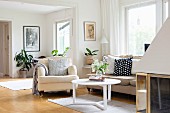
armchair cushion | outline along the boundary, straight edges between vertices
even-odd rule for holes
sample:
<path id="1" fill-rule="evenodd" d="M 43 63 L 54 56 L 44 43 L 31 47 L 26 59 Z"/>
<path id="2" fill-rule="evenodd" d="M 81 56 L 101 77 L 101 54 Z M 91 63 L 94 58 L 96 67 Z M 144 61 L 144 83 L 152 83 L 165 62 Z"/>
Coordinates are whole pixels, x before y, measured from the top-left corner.
<path id="1" fill-rule="evenodd" d="M 68 75 L 68 68 L 70 65 L 69 59 L 67 58 L 63 58 L 65 59 L 61 59 L 55 60 L 51 59 L 47 60 L 49 61 L 49 75 L 53 75 L 58 76 Z"/>
<path id="2" fill-rule="evenodd" d="M 71 81 L 80 78 L 76 75 L 67 75 L 65 76 L 40 76 L 38 79 L 39 83 L 45 83 L 43 84 L 48 83 L 65 83 L 70 82 L 71 84 Z"/>

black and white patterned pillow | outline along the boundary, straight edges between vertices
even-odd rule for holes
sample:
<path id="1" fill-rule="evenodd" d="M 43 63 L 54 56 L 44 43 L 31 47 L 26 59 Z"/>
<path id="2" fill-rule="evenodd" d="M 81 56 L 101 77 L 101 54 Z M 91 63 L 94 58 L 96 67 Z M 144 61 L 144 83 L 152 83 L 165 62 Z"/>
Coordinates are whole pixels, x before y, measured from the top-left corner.
<path id="1" fill-rule="evenodd" d="M 114 70 L 114 74 L 112 75 L 121 76 L 127 76 L 131 75 L 132 63 L 132 59 L 131 58 L 128 58 L 124 59 L 115 59 L 114 67 L 115 65 Z"/>

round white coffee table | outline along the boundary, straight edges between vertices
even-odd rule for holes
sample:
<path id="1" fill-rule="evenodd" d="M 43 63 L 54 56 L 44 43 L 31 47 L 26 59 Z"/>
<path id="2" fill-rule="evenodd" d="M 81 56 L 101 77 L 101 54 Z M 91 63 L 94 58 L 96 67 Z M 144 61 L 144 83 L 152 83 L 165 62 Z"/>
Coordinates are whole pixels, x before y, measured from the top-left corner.
<path id="1" fill-rule="evenodd" d="M 92 81 L 88 79 L 82 79 L 74 80 L 72 81 L 73 87 L 73 104 L 80 104 L 87 105 L 91 104 L 89 105 L 94 105 L 102 109 L 102 110 L 106 110 L 107 108 L 107 101 L 111 101 L 111 85 L 120 83 L 122 81 L 115 79 L 107 79 L 107 78 L 103 81 Z M 97 85 L 103 87 L 103 101 L 101 102 L 97 102 L 81 103 L 77 103 L 76 100 L 76 86 L 78 85 Z M 103 103 L 103 105 L 100 104 Z M 108 88 L 108 93 L 107 91 Z M 107 97 L 108 94 L 108 99 Z"/>

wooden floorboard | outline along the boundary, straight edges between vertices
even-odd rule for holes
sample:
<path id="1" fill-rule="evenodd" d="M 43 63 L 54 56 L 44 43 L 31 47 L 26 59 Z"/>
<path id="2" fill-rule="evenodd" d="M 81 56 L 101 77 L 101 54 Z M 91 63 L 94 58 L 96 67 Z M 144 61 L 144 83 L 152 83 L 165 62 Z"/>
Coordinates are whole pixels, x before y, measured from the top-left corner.
<path id="1" fill-rule="evenodd" d="M 61 106 L 47 101 L 47 99 L 57 99 L 61 98 L 70 97 L 70 94 L 67 92 L 61 92 L 49 93 L 45 93 L 43 97 L 32 95 L 32 90 L 24 90 L 14 91 L 6 88 L 0 87 L 0 113 L 80 113 L 77 111 L 73 110 L 66 107 Z M 129 99 L 127 95 L 127 98 L 126 96 L 122 98 L 122 97 L 117 96 L 113 97 L 112 95 L 112 100 L 117 100 L 123 102 L 129 103 L 131 104 L 135 104 L 135 102 L 133 99 Z M 77 95 L 81 95 L 86 94 L 89 92 L 84 88 L 82 88 L 77 90 Z M 6 81 L 17 80 L 21 80 L 19 79 L 13 79 L 5 77 L 6 78 L 0 78 L 0 82 Z M 93 95 L 102 96 L 101 93 L 92 92 L 91 94 Z"/>

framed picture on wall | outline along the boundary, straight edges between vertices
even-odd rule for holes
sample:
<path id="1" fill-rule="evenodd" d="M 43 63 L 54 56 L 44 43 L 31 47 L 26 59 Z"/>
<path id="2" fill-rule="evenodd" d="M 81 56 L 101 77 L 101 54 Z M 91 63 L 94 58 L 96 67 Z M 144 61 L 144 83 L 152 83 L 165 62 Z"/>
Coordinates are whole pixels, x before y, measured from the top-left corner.
<path id="1" fill-rule="evenodd" d="M 36 52 L 40 51 L 40 27 L 38 26 L 23 26 L 23 44 L 25 51 L 30 52 Z"/>
<path id="2" fill-rule="evenodd" d="M 87 41 L 95 41 L 96 39 L 96 22 L 86 21 L 84 23 L 84 40 Z"/>

